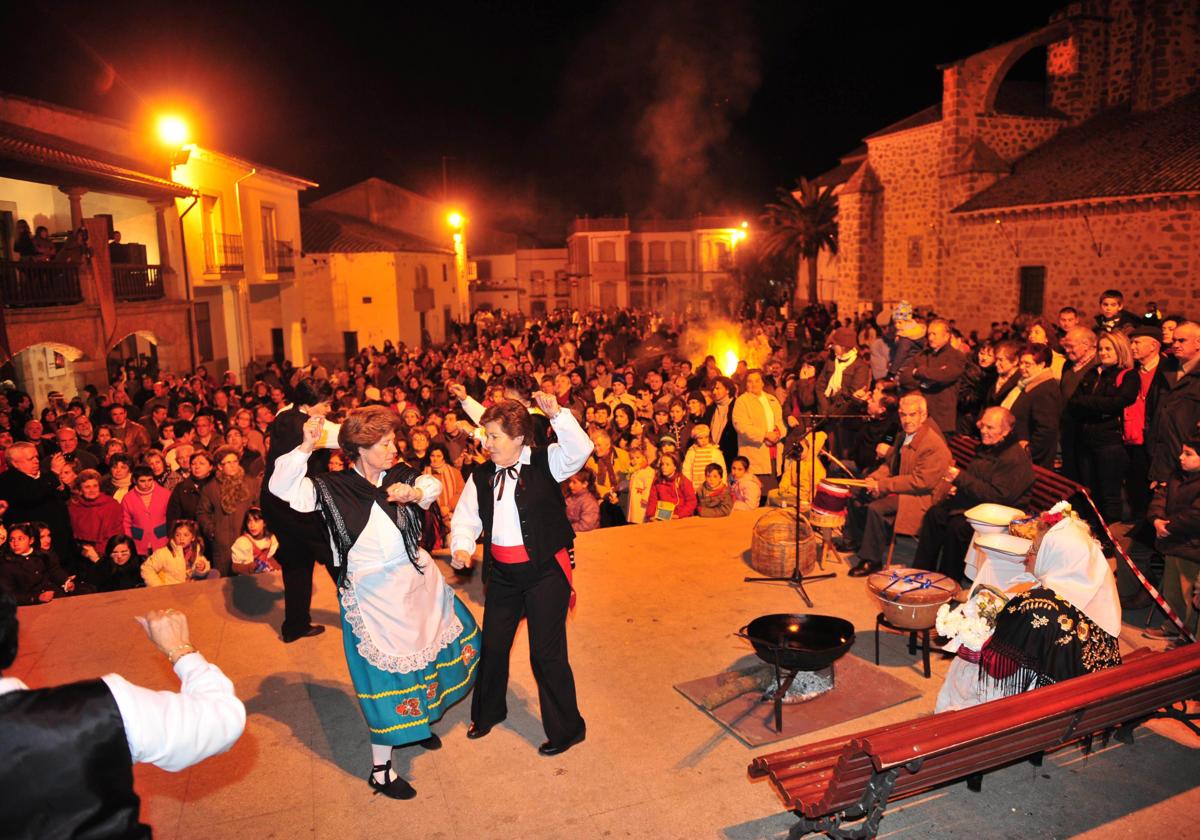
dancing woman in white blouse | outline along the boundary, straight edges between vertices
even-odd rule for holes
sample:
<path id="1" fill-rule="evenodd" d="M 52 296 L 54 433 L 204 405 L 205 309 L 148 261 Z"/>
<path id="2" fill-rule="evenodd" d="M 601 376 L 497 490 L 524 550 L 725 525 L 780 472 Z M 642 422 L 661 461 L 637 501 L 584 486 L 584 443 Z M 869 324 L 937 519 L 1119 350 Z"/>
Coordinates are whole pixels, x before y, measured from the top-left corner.
<path id="1" fill-rule="evenodd" d="M 415 790 L 391 769 L 390 750 L 413 743 L 432 750 L 442 745 L 430 728 L 448 707 L 470 692 L 479 655 L 478 629 L 469 611 L 455 595 L 420 542 L 424 512 L 441 495 L 441 482 L 396 462 L 395 436 L 396 416 L 384 406 L 371 406 L 354 410 L 338 432 L 338 443 L 353 461 L 352 469 L 306 478 L 307 460 L 320 438 L 323 419 L 315 416 L 305 423 L 303 441 L 295 450 L 277 459 L 269 490 L 300 512 L 321 510 L 330 535 L 339 594 L 345 654 L 359 703 L 370 731 L 374 769 L 368 781 L 375 791 L 397 799 L 413 798 Z"/>

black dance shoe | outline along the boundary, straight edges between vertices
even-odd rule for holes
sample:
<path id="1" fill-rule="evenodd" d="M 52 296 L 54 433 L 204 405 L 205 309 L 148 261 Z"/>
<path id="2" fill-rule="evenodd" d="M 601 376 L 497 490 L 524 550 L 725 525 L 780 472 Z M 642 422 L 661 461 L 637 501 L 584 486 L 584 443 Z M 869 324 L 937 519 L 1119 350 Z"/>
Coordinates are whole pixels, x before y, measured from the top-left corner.
<path id="1" fill-rule="evenodd" d="M 416 797 L 416 791 L 409 783 L 399 776 L 391 779 L 391 760 L 384 764 L 371 767 L 372 771 L 368 778 L 369 785 L 377 794 L 381 793 L 391 798 L 399 800 L 408 800 Z M 375 779 L 375 773 L 382 772 L 386 781 L 380 782 Z"/>
<path id="2" fill-rule="evenodd" d="M 307 629 L 297 634 L 282 633 L 282 639 L 284 643 L 292 643 L 302 638 L 317 636 L 325 632 L 325 627 L 321 625 L 310 625 Z"/>
<path id="3" fill-rule="evenodd" d="M 442 742 L 439 736 L 435 733 L 431 733 L 431 735 L 425 739 L 414 743 L 415 745 L 429 751 L 438 750 L 442 748 Z"/>
<path id="4" fill-rule="evenodd" d="M 571 748 L 571 747 L 584 741 L 586 737 L 586 726 L 581 728 L 578 734 L 560 745 L 555 745 L 548 741 L 544 742 L 538 749 L 539 754 L 546 756 L 552 756 L 560 754 Z"/>
<path id="5" fill-rule="evenodd" d="M 493 726 L 480 726 L 473 722 L 469 726 L 466 737 L 473 740 L 485 737 L 491 730 Z"/>
<path id="6" fill-rule="evenodd" d="M 874 561 L 865 561 L 850 569 L 847 574 L 851 577 L 865 577 L 882 570 L 882 563 Z"/>

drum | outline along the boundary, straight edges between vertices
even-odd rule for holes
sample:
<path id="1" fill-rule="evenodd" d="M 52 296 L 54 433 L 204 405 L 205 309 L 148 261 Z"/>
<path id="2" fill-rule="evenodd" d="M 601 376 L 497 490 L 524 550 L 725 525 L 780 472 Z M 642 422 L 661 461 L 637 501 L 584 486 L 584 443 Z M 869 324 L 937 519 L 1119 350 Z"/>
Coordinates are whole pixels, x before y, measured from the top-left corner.
<path id="1" fill-rule="evenodd" d="M 944 574 L 905 567 L 889 567 L 868 577 L 868 588 L 878 601 L 885 617 L 892 625 L 909 629 L 925 629 L 934 625 L 939 607 L 949 601 L 959 590 L 957 583 Z"/>
<path id="2" fill-rule="evenodd" d="M 823 479 L 818 485 L 811 507 L 809 518 L 812 524 L 817 527 L 839 527 L 844 524 L 852 492 L 850 488 L 834 484 Z"/>

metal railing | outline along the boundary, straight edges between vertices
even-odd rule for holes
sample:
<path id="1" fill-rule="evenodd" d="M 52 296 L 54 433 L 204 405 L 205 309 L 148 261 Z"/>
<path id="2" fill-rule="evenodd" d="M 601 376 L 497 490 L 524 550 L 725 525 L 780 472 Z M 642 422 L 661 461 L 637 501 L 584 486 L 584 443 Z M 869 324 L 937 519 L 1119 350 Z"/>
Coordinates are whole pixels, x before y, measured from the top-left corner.
<path id="1" fill-rule="evenodd" d="M 113 283 L 115 298 L 119 301 L 141 301 L 161 299 L 165 296 L 160 265 L 145 265 L 113 264 L 112 269 Z"/>
<path id="2" fill-rule="evenodd" d="M 78 266 L 64 263 L 24 261 L 0 261 L 0 303 L 6 307 L 42 307 L 70 305 L 80 303 L 83 299 Z"/>
<path id="3" fill-rule="evenodd" d="M 212 239 L 206 239 L 204 245 L 205 267 L 206 273 L 227 272 L 236 272 L 244 270 L 244 251 L 243 236 L 235 234 L 218 233 L 213 235 Z"/>
<path id="4" fill-rule="evenodd" d="M 264 257 L 264 272 L 269 273 L 294 273 L 294 252 L 290 241 L 264 241 L 263 245 Z"/>

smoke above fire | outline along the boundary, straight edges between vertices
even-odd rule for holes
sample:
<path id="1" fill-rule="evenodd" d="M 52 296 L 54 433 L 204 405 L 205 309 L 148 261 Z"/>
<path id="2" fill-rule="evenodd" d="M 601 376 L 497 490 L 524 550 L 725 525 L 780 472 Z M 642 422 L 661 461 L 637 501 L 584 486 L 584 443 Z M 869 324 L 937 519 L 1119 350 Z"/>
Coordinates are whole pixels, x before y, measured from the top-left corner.
<path id="1" fill-rule="evenodd" d="M 576 68 L 565 84 L 565 99 L 556 130 L 590 164 L 604 170 L 624 206 L 609 208 L 611 212 L 682 217 L 700 212 L 723 212 L 721 197 L 726 186 L 737 181 L 736 154 L 730 150 L 734 122 L 745 113 L 761 79 L 758 37 L 749 9 L 743 5 L 702 0 L 650 3 L 623 2 L 592 30 L 576 51 Z"/>

